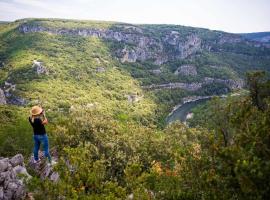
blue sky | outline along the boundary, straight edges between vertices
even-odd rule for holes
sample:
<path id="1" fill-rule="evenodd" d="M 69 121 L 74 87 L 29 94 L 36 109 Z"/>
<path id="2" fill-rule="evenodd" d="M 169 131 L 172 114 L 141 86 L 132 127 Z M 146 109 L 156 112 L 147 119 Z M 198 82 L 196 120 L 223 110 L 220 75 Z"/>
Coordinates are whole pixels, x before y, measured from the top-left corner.
<path id="1" fill-rule="evenodd" d="M 242 32 L 251 32 L 270 31 L 270 0 L 132 0 L 44 0 L 0 0 L 0 21 L 11 21 L 22 18 L 34 17 L 51 18 L 85 19 L 98 20 L 116 21 L 133 23 L 174 24 L 208 28 L 218 30 L 237 33 Z"/>

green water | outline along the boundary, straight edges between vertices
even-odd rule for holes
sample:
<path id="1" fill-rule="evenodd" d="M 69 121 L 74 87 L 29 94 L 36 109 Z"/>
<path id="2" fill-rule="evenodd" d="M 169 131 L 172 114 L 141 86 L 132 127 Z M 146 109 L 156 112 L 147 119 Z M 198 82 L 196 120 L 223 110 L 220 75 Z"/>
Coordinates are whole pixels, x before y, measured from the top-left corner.
<path id="1" fill-rule="evenodd" d="M 201 99 L 191 102 L 186 103 L 181 106 L 176 110 L 169 116 L 167 118 L 167 123 L 170 123 L 178 120 L 182 122 L 186 121 L 187 114 L 195 107 L 202 104 L 211 99 L 212 98 L 208 98 L 204 99 Z"/>

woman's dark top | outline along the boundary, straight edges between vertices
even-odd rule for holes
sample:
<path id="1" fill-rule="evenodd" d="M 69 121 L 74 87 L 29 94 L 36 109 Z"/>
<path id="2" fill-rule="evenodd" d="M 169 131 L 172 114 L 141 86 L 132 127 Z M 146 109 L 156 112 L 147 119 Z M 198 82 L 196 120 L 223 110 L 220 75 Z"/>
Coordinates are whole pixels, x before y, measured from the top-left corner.
<path id="1" fill-rule="evenodd" d="M 34 119 L 34 123 L 32 123 L 32 121 L 30 117 L 29 116 L 29 121 L 33 128 L 34 134 L 35 135 L 42 135 L 46 134 L 45 126 L 42 124 L 42 120 L 40 118 L 36 118 Z"/>

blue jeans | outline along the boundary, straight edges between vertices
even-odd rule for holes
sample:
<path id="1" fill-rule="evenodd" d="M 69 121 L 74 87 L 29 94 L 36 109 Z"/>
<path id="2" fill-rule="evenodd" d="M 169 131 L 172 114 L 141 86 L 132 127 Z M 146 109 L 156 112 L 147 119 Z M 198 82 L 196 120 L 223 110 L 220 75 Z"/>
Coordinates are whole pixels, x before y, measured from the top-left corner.
<path id="1" fill-rule="evenodd" d="M 38 153 L 41 143 L 43 146 L 43 148 L 45 156 L 47 157 L 49 161 L 51 161 L 51 157 L 49 151 L 49 145 L 48 138 L 47 134 L 43 134 L 45 135 L 35 135 L 33 136 L 34 142 L 34 158 L 37 162 L 38 158 Z"/>

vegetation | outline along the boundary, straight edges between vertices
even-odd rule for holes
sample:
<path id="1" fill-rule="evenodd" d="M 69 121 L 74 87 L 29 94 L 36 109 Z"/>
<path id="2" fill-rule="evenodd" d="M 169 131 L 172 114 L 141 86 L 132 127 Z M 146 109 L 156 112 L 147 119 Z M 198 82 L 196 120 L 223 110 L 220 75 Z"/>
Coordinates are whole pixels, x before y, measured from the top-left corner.
<path id="1" fill-rule="evenodd" d="M 269 50 L 245 45 L 214 46 L 214 50 L 201 53 L 183 60 L 169 62 L 160 66 L 154 65 L 151 61 L 131 63 L 121 63 L 114 55 L 115 51 L 126 44 L 108 41 L 93 37 L 84 37 L 43 33 L 22 34 L 16 29 L 21 23 L 38 24 L 54 28 L 76 28 L 89 27 L 122 30 L 121 24 L 112 22 L 102 22 L 43 19 L 28 19 L 0 25 L 0 88 L 6 89 L 5 82 L 16 84 L 16 90 L 11 92 L 11 96 L 25 98 L 28 102 L 23 106 L 6 104 L 0 106 L 0 156 L 12 156 L 17 153 L 22 153 L 26 158 L 31 154 L 32 144 L 32 131 L 27 118 L 31 105 L 40 104 L 45 108 L 50 123 L 47 128 L 51 146 L 56 147 L 59 153 L 59 162 L 54 169 L 60 173 L 60 180 L 56 183 L 34 177 L 27 185 L 29 191 L 34 193 L 36 199 L 218 199 L 269 199 L 270 171 L 269 159 L 270 143 L 270 98 L 268 76 L 261 72 L 254 72 L 247 75 L 249 95 L 243 94 L 224 99 L 217 98 L 194 111 L 195 115 L 189 122 L 190 128 L 180 123 L 166 125 L 165 118 L 174 106 L 180 102 L 183 97 L 226 93 L 231 90 L 222 84 L 210 84 L 195 92 L 175 89 L 165 90 L 145 91 L 139 86 L 172 82 L 200 82 L 206 77 L 225 79 L 233 79 L 244 78 L 246 72 L 251 69 L 269 70 Z M 224 33 L 202 29 L 169 25 L 138 25 L 146 34 L 158 37 L 167 31 L 177 31 L 186 36 L 195 32 L 212 45 Z M 194 77 L 175 75 L 174 71 L 183 64 L 192 64 L 196 66 L 198 75 Z M 49 73 L 38 74 L 33 66 L 33 60 L 41 61 Z M 149 70 L 161 68 L 162 74 L 156 75 Z M 139 97 L 139 101 L 128 101 L 131 95 Z"/>

